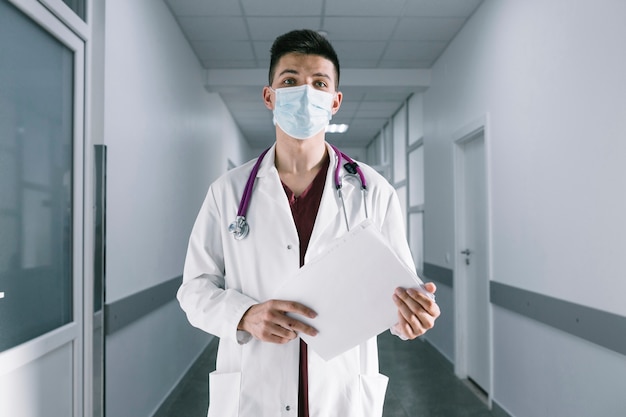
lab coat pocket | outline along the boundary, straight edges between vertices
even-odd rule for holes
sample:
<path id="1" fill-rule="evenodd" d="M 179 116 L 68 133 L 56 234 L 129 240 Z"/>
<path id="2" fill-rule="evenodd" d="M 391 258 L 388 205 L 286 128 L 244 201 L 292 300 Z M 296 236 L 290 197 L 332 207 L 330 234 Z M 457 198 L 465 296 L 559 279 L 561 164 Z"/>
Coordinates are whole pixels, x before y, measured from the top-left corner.
<path id="1" fill-rule="evenodd" d="M 360 384 L 361 410 L 361 415 L 364 416 L 381 417 L 383 412 L 383 405 L 388 382 L 388 377 L 382 374 L 377 374 L 373 375 L 360 375 Z"/>
<path id="2" fill-rule="evenodd" d="M 240 390 L 241 380 L 241 373 L 219 373 L 216 371 L 209 374 L 209 402 L 208 417 L 237 417 L 239 414 Z"/>

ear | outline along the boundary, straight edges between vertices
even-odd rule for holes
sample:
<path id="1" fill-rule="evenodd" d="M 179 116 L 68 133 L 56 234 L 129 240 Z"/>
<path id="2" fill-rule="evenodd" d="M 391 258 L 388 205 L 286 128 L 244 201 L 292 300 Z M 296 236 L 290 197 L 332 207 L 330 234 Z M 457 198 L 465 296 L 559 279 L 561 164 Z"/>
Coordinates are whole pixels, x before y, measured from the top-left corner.
<path id="1" fill-rule="evenodd" d="M 269 110 L 273 110 L 274 108 L 274 104 L 273 100 L 274 98 L 274 94 L 268 85 L 263 88 L 263 100 L 265 105 Z"/>
<path id="2" fill-rule="evenodd" d="M 341 105 L 343 96 L 342 92 L 338 91 L 337 91 L 334 99 L 333 102 L 331 110 L 333 115 L 336 114 L 339 109 Z"/>

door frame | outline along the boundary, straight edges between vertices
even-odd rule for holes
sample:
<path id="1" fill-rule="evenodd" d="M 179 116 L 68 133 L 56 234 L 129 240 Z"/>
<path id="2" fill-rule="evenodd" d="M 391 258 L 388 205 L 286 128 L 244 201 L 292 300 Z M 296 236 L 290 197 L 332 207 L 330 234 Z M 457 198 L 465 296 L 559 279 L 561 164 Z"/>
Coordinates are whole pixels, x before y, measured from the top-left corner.
<path id="1" fill-rule="evenodd" d="M 492 210 L 490 150 L 491 146 L 489 123 L 489 114 L 487 113 L 477 119 L 470 122 L 455 131 L 452 135 L 454 198 L 454 275 L 453 295 L 455 302 L 454 332 L 455 338 L 455 353 L 454 370 L 457 377 L 465 380 L 468 376 L 468 360 L 467 356 L 469 323 L 467 321 L 468 298 L 466 268 L 464 268 L 464 258 L 458 254 L 465 249 L 465 209 L 466 205 L 464 179 L 464 145 L 479 136 L 483 136 L 484 146 L 486 206 L 486 229 L 487 252 L 486 267 L 488 284 L 493 279 L 492 216 Z M 487 306 L 488 314 L 488 373 L 489 377 L 487 397 L 488 405 L 491 409 L 494 392 L 493 373 L 494 366 L 493 331 L 493 309 L 491 303 Z"/>
<path id="2" fill-rule="evenodd" d="M 90 147 L 87 147 L 89 115 L 88 106 L 88 41 L 90 34 L 87 24 L 78 19 L 61 0 L 7 0 L 15 7 L 30 18 L 37 25 L 64 45 L 74 53 L 73 68 L 73 106 L 72 129 L 73 138 L 72 225 L 72 321 L 47 333 L 0 353 L 0 377 L 31 363 L 62 346 L 71 344 L 73 371 L 72 404 L 73 416 L 91 415 L 91 395 L 92 379 L 86 376 L 85 364 L 91 364 L 91 344 L 91 332 L 93 312 L 87 308 L 93 305 L 93 275 L 92 266 L 93 232 L 89 226 L 94 217 L 91 211 L 93 197 L 89 185 L 93 177 L 89 170 L 93 167 L 90 158 Z M 87 0 L 87 8 L 91 6 L 91 1 Z"/>

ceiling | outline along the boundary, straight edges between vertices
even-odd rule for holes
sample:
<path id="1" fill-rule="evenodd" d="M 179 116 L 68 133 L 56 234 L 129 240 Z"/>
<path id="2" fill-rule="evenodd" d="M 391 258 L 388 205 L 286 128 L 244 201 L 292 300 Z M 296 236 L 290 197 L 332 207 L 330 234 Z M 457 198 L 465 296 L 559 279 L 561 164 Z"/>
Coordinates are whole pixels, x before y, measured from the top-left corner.
<path id="1" fill-rule="evenodd" d="M 165 0 L 199 60 L 207 71 L 207 90 L 220 94 L 246 139 L 255 147 L 263 147 L 273 143 L 275 134 L 271 114 L 262 101 L 262 87 L 267 84 L 270 46 L 276 37 L 291 30 L 305 28 L 324 31 L 338 53 L 341 69 L 340 89 L 344 96 L 342 107 L 334 117 L 331 123 L 346 123 L 351 127 L 343 134 L 327 134 L 328 140 L 342 147 L 366 146 L 409 96 L 428 87 L 430 80 L 430 68 L 482 0 Z"/>

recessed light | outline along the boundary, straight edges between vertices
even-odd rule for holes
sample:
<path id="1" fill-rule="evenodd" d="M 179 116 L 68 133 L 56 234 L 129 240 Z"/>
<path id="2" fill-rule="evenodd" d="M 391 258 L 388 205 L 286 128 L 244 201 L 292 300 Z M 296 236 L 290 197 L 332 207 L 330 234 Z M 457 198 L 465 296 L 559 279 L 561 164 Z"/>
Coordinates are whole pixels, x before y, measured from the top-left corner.
<path id="1" fill-rule="evenodd" d="M 350 125 L 344 124 L 329 124 L 326 128 L 326 132 L 329 133 L 344 133 L 348 130 L 349 126 Z"/>

